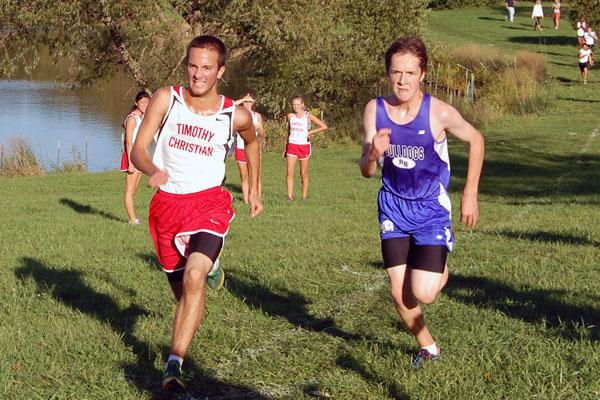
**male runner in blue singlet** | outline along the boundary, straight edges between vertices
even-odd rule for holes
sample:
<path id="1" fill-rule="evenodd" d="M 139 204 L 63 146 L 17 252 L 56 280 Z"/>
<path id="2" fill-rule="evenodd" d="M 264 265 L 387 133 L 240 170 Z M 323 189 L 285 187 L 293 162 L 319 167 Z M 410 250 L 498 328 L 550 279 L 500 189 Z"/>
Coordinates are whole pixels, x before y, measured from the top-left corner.
<path id="1" fill-rule="evenodd" d="M 452 250 L 454 239 L 451 223 L 451 205 L 448 193 L 450 172 L 446 132 L 469 144 L 469 158 L 466 182 L 461 203 L 461 222 L 472 229 L 478 220 L 477 192 L 484 156 L 484 140 L 480 132 L 462 118 L 458 111 L 450 105 L 423 92 L 421 88 L 427 70 L 427 52 L 423 41 L 416 37 L 403 37 L 393 42 L 385 56 L 386 66 L 392 94 L 371 100 L 365 107 L 363 153 L 359 164 L 363 176 L 371 177 L 376 173 L 378 160 L 383 159 L 382 186 L 378 198 L 381 243 L 384 265 L 389 275 L 391 294 L 398 312 L 420 346 L 412 361 L 413 367 L 419 367 L 424 360 L 437 360 L 441 351 L 426 326 L 419 303 L 431 304 L 448 280 L 447 253 Z"/>

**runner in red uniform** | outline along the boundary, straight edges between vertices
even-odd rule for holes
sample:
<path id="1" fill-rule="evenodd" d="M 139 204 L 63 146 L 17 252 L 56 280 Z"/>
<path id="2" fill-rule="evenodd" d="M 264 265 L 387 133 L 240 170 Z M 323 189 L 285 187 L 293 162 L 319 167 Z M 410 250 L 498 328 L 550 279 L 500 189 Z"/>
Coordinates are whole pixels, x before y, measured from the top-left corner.
<path id="1" fill-rule="evenodd" d="M 287 143 L 285 155 L 287 159 L 287 174 L 286 176 L 288 201 L 293 201 L 294 172 L 296 161 L 300 159 L 300 171 L 302 186 L 302 199 L 305 200 L 308 192 L 308 163 L 311 153 L 311 143 L 312 135 L 327 130 L 326 124 L 306 110 L 302 96 L 295 96 L 292 100 L 292 105 L 294 112 L 287 115 L 289 126 L 288 143 Z M 311 122 L 317 125 L 316 129 L 310 131 Z"/>

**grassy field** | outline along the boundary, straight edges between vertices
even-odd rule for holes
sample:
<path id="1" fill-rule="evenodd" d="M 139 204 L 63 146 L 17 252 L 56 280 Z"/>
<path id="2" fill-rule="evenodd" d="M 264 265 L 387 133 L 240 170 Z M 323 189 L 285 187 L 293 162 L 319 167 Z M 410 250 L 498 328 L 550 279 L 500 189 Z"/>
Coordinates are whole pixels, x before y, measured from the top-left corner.
<path id="1" fill-rule="evenodd" d="M 236 198 L 236 214 L 222 258 L 229 278 L 223 291 L 209 291 L 207 316 L 184 365 L 189 387 L 188 399 L 298 399 L 323 398 L 350 399 L 594 399 L 600 397 L 600 265 L 600 69 L 592 70 L 588 86 L 579 85 L 573 31 L 565 23 L 559 32 L 547 28 L 536 35 L 527 16 L 529 8 L 521 9 L 513 26 L 505 22 L 501 8 L 433 13 L 430 38 L 458 45 L 469 41 L 512 49 L 534 49 L 547 55 L 551 70 L 550 93 L 557 101 L 542 115 L 506 119 L 486 128 L 487 158 L 480 190 L 481 222 L 473 232 L 456 225 L 457 246 L 449 261 L 452 275 L 448 286 L 433 305 L 425 307 L 428 324 L 443 349 L 443 362 L 415 371 L 410 368 L 410 355 L 415 348 L 412 336 L 404 330 L 389 298 L 386 274 L 381 268 L 375 201 L 380 182 L 361 178 L 357 165 L 359 146 L 333 146 L 317 150 L 311 163 L 311 190 L 308 201 L 285 202 L 284 162 L 280 154 L 268 153 L 264 159 L 265 213 L 253 221 L 241 200 L 236 166 L 230 163 L 228 186 Z M 160 389 L 159 379 L 168 349 L 175 304 L 157 262 L 146 226 L 127 226 L 121 198 L 124 178 L 120 173 L 107 173 L 0 179 L 4 192 L 0 200 L 0 399 L 170 399 Z M 456 220 L 466 161 L 465 147 L 453 140 L 450 151 L 454 171 L 452 196 Z M 140 215 L 146 216 L 151 190 L 142 185 L 137 202 Z"/>

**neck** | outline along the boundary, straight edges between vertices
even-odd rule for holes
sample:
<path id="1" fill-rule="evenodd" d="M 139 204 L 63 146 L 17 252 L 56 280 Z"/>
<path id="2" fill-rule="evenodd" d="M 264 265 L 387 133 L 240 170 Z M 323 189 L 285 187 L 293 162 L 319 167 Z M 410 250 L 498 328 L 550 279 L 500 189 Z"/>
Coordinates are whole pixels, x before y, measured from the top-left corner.
<path id="1" fill-rule="evenodd" d="M 424 94 L 420 89 L 409 101 L 402 102 L 396 97 L 392 95 L 392 104 L 400 109 L 404 114 L 404 112 L 409 113 L 413 113 L 411 112 L 417 113 L 421 105 L 422 99 Z"/>
<path id="2" fill-rule="evenodd" d="M 221 99 L 219 94 L 218 94 L 216 86 L 204 94 L 197 96 L 193 95 L 190 89 L 186 87 L 184 93 L 184 98 L 186 102 L 188 107 L 193 111 L 202 114 L 211 114 L 216 113 L 219 109 L 221 103 Z"/>

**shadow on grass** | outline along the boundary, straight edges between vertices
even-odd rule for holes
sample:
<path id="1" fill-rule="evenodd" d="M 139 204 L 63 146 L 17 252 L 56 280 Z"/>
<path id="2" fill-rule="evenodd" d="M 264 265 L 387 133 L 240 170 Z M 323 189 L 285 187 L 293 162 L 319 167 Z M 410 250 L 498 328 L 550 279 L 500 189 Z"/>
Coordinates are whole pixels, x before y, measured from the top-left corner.
<path id="1" fill-rule="evenodd" d="M 600 320 L 600 309 L 590 306 L 579 306 L 568 304 L 561 299 L 567 292 L 567 290 L 559 290 L 537 289 L 524 285 L 518 289 L 503 282 L 484 277 L 457 275 L 452 275 L 444 292 L 448 297 L 479 308 L 485 308 L 498 310 L 509 316 L 529 323 L 544 324 L 566 339 L 575 340 L 581 339 L 581 333 L 577 331 L 584 326 L 588 328 L 592 340 L 596 341 L 600 340 L 600 333 L 597 325 Z M 596 295 L 591 299 L 586 295 L 587 300 L 594 304 L 599 304 L 600 300 Z"/>
<path id="2" fill-rule="evenodd" d="M 535 232 L 524 232 L 508 230 L 503 230 L 501 231 L 495 231 L 485 232 L 486 234 L 495 236 L 498 235 L 513 239 L 523 240 L 527 240 L 535 242 L 544 242 L 554 244 L 559 244 L 583 246 L 591 246 L 600 247 L 600 242 L 581 236 L 562 233 L 541 231 Z"/>
<path id="3" fill-rule="evenodd" d="M 564 63 L 560 62 L 550 61 L 549 63 L 554 65 L 570 67 L 575 71 L 577 67 L 575 64 L 571 63 Z"/>
<path id="4" fill-rule="evenodd" d="M 502 28 L 513 30 L 523 30 L 527 31 L 532 29 L 528 28 L 527 28 L 516 26 L 510 25 L 512 26 L 505 26 Z"/>
<path id="5" fill-rule="evenodd" d="M 516 43 L 534 45 L 539 45 L 566 46 L 572 46 L 576 44 L 576 40 L 571 36 L 515 36 L 507 38 L 509 42 Z M 532 26 L 532 32 L 533 30 L 533 24 Z"/>
<path id="6" fill-rule="evenodd" d="M 477 18 L 481 20 L 498 21 L 506 21 L 506 18 L 492 17 L 484 16 L 480 16 Z"/>
<path id="7" fill-rule="evenodd" d="M 127 220 L 118 217 L 111 213 L 106 212 L 95 208 L 91 206 L 79 203 L 73 200 L 65 198 L 61 198 L 59 201 L 61 204 L 71 208 L 76 212 L 82 214 L 88 214 L 95 215 L 111 220 L 121 222 L 127 222 Z"/>
<path id="8" fill-rule="evenodd" d="M 582 99 L 570 97 L 558 97 L 559 100 L 571 101 L 574 102 L 593 103 L 600 103 L 600 100 L 596 99 Z"/>
<path id="9" fill-rule="evenodd" d="M 390 382 L 378 376 L 374 373 L 369 371 L 353 357 L 349 355 L 345 355 L 337 358 L 336 363 L 339 367 L 357 373 L 362 376 L 363 379 L 376 386 L 381 386 L 385 388 L 391 398 L 399 400 L 406 400 L 410 399 L 409 395 L 395 382 Z"/>
<path id="10" fill-rule="evenodd" d="M 600 170 L 600 158 L 594 154 L 579 153 L 584 145 L 573 146 L 571 155 L 561 156 L 537 151 L 533 149 L 520 147 L 508 140 L 503 142 L 494 143 L 494 159 L 485 160 L 480 186 L 480 193 L 493 195 L 521 197 L 526 196 L 542 196 L 550 199 L 554 196 L 561 197 L 568 195 L 595 195 L 600 193 L 600 182 L 597 171 Z M 464 153 L 456 153 L 451 156 L 454 176 L 463 179 L 466 173 L 467 159 Z M 463 182 L 455 179 L 451 190 L 461 191 Z M 567 141 L 564 146 L 569 146 Z"/>
<path id="11" fill-rule="evenodd" d="M 163 272 L 162 266 L 161 265 L 156 255 L 151 253 L 137 253 L 137 256 L 145 262 L 154 269 Z"/>
<path id="12" fill-rule="evenodd" d="M 239 298 L 248 305 L 260 310 L 273 317 L 283 317 L 296 327 L 310 331 L 327 333 L 329 335 L 347 340 L 357 340 L 364 337 L 346 332 L 337 328 L 333 319 L 329 318 L 323 319 L 312 316 L 307 309 L 310 303 L 305 297 L 298 293 L 282 287 L 277 288 L 277 293 L 269 288 L 262 285 L 255 280 L 247 279 L 243 279 L 229 272 L 226 283 L 228 291 Z"/>
<path id="13" fill-rule="evenodd" d="M 539 53 L 542 53 L 548 55 L 552 55 L 556 56 L 565 57 L 574 58 L 569 54 L 561 53 L 546 51 L 539 51 Z"/>
<path id="14" fill-rule="evenodd" d="M 564 77 L 558 77 L 557 75 L 556 80 L 557 80 L 562 83 L 572 83 L 577 81 L 575 80 L 570 78 Z"/>
<path id="15" fill-rule="evenodd" d="M 226 189 L 233 193 L 242 194 L 241 184 L 226 183 L 224 185 Z"/>
<path id="16" fill-rule="evenodd" d="M 132 334 L 137 320 L 151 313 L 147 310 L 136 304 L 123 308 L 108 295 L 97 291 L 85 283 L 83 273 L 75 269 L 60 269 L 51 267 L 31 258 L 22 258 L 20 267 L 16 269 L 15 274 L 19 280 L 33 279 L 37 286 L 37 290 L 50 295 L 62 304 L 108 325 L 121 339 L 126 347 L 130 348 L 137 358 L 136 363 L 122 365 L 127 380 L 156 400 L 176 398 L 180 396 L 162 391 L 160 382 L 162 371 L 154 367 L 156 359 L 162 357 L 152 350 L 152 344 L 140 340 Z M 186 359 L 185 366 L 186 379 L 188 383 L 188 395 L 212 399 L 267 399 L 252 388 L 221 382 L 207 374 L 191 360 Z M 168 354 L 168 348 L 163 346 L 159 352 Z M 170 320 L 165 319 L 165 323 L 170 325 Z"/>

